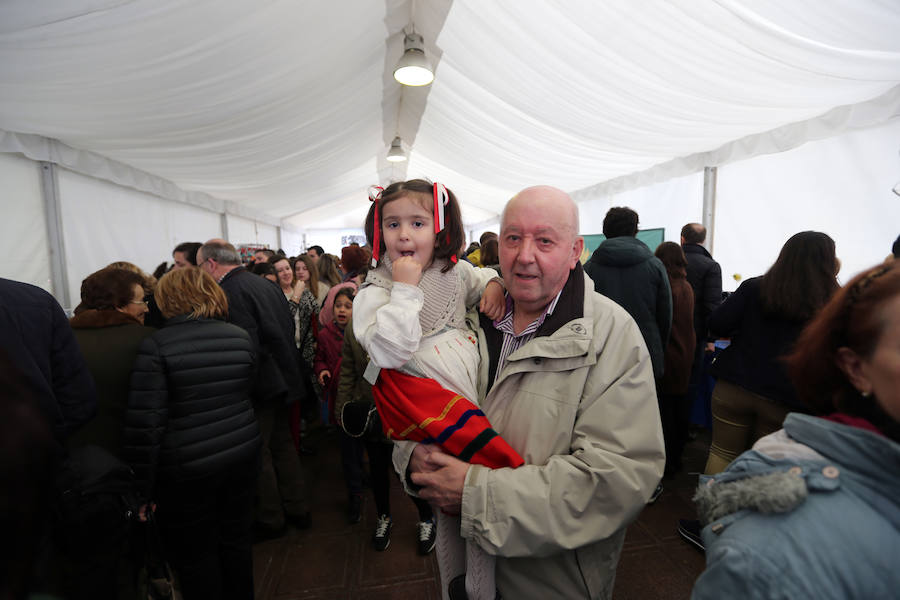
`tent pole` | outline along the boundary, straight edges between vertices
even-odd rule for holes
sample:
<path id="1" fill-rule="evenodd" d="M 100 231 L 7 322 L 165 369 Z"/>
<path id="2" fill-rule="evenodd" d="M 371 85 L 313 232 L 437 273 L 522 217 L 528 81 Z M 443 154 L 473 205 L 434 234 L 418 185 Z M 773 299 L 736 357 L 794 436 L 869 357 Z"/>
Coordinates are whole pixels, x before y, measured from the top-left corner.
<path id="1" fill-rule="evenodd" d="M 227 213 L 221 213 L 220 215 L 221 229 L 222 239 L 229 241 L 228 232 L 228 224 Z"/>
<path id="2" fill-rule="evenodd" d="M 64 308 L 71 308 L 71 301 L 68 288 L 66 262 L 59 197 L 58 177 L 55 164 L 41 160 L 41 187 L 44 204 L 50 255 L 51 286 L 54 295 Z"/>
<path id="3" fill-rule="evenodd" d="M 717 167 L 704 167 L 704 174 L 703 203 L 702 224 L 707 230 L 706 246 L 708 251 L 713 254 L 713 250 L 715 235 L 715 216 L 716 202 L 717 180 Z"/>

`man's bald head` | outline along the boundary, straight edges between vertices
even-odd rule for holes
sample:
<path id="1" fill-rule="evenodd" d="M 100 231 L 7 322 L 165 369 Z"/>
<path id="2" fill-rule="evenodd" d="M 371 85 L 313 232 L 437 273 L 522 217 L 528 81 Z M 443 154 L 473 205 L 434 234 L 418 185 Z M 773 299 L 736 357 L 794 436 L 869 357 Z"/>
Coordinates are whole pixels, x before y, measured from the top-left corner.
<path id="1" fill-rule="evenodd" d="M 517 194 L 507 203 L 501 215 L 501 230 L 509 209 L 519 203 L 527 203 L 533 206 L 546 208 L 559 217 L 559 222 L 569 229 L 573 238 L 578 235 L 579 227 L 579 217 L 577 205 L 566 192 L 551 186 L 534 186 L 524 189 Z"/>

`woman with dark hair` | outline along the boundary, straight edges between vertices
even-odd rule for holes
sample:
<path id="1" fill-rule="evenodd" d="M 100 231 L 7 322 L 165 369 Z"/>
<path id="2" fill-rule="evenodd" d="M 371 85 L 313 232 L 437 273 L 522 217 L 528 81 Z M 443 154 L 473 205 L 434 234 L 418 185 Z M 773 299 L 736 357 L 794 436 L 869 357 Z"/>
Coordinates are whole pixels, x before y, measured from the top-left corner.
<path id="1" fill-rule="evenodd" d="M 833 240 L 823 232 L 806 231 L 794 235 L 784 245 L 775 263 L 764 276 L 749 279 L 709 316 L 708 327 L 714 335 L 731 338 L 731 343 L 713 363 L 712 372 L 717 379 L 712 398 L 712 440 L 705 474 L 715 474 L 724 469 L 737 455 L 751 447 L 756 440 L 780 428 L 788 410 L 807 410 L 799 401 L 789 380 L 782 359 L 792 348 L 802 328 L 828 300 L 838 287 L 836 277 L 839 267 Z"/>
<path id="2" fill-rule="evenodd" d="M 894 598 L 900 588 L 900 570 L 895 568 L 900 527 L 900 264 L 895 262 L 863 271 L 840 290 L 803 331 L 787 362 L 799 399 L 822 417 L 791 413 L 785 420 L 783 429 L 759 440 L 751 451 L 745 452 L 721 474 L 702 481 L 695 496 L 704 526 L 703 538 L 707 545 L 707 569 L 696 582 L 692 598 Z"/>
<path id="3" fill-rule="evenodd" d="M 499 264 L 499 246 L 497 238 L 489 238 L 481 247 L 480 259 L 483 266 L 487 268 L 491 268 L 497 271 L 497 273 L 502 275 Z"/>
<path id="4" fill-rule="evenodd" d="M 660 411 L 666 448 L 665 476 L 672 477 L 681 467 L 681 455 L 688 438 L 689 421 L 691 404 L 687 395 L 695 345 L 695 335 L 693 323 L 694 298 L 692 289 L 686 278 L 687 259 L 680 245 L 672 242 L 664 242 L 657 247 L 655 254 L 666 268 L 672 295 L 672 324 L 670 334 L 664 354 L 664 374 L 657 382 Z"/>
<path id="5" fill-rule="evenodd" d="M 254 263 L 250 269 L 253 274 L 258 275 L 277 285 L 278 283 L 278 277 L 274 266 L 268 262 L 264 262 L 260 263 Z"/>
<path id="6" fill-rule="evenodd" d="M 170 562 L 179 574 L 184 598 L 252 598 L 254 594 L 251 543 L 253 504 L 259 460 L 260 436 L 250 398 L 255 359 L 252 341 L 246 331 L 224 321 L 229 307 L 223 290 L 210 275 L 195 266 L 171 271 L 160 279 L 155 293 L 166 322 L 165 327 L 143 341 L 133 369 L 126 422 L 124 455 L 131 465 L 145 500 L 158 505 L 157 518 Z"/>
<path id="7" fill-rule="evenodd" d="M 96 385 L 98 397 L 98 412 L 90 422 L 70 436 L 68 443 L 71 448 L 93 443 L 101 446 L 117 457 L 121 454 L 121 438 L 128 397 L 130 376 L 140 342 L 156 330 L 144 326 L 144 316 L 148 310 L 144 297 L 144 277 L 129 270 L 108 267 L 89 275 L 81 284 L 81 300 L 70 323 L 83 355 Z"/>

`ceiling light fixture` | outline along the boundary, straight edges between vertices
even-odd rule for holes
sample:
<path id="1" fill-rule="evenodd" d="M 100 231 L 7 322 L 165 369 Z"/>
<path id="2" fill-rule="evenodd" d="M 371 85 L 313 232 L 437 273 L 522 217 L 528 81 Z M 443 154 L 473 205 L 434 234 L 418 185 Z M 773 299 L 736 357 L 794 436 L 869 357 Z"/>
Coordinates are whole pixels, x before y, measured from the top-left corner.
<path id="1" fill-rule="evenodd" d="M 434 74 L 424 51 L 424 41 L 422 35 L 415 33 L 406 33 L 404 39 L 404 53 L 398 62 L 393 74 L 396 81 L 406 86 L 423 86 L 432 83 Z"/>
<path id="2" fill-rule="evenodd" d="M 392 142 L 386 158 L 390 162 L 402 162 L 408 160 L 402 148 L 402 139 L 397 135 Z"/>

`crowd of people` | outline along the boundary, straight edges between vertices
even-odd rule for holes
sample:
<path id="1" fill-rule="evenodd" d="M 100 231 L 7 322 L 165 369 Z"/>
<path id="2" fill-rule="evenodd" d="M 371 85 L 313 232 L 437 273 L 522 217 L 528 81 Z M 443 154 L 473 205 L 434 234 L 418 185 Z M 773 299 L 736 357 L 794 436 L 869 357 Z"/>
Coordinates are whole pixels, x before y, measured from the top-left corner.
<path id="1" fill-rule="evenodd" d="M 10 536 L 0 568 L 0 597 L 19 598 L 38 591 L 64 598 L 132 598 L 159 574 L 148 559 L 157 531 L 184 598 L 253 598 L 252 543 L 315 526 L 304 472 L 305 440 L 316 426 L 338 435 L 350 523 L 360 522 L 366 480 L 377 512 L 372 549 L 387 550 L 393 525 L 388 488 L 395 472 L 418 513 L 417 547 L 420 554 L 437 553 L 443 598 L 610 598 L 626 527 L 680 469 L 691 417 L 714 339 L 731 341 L 712 364 L 712 443 L 696 497 L 698 518 L 679 522 L 681 536 L 707 552 L 707 567 L 694 588 L 694 597 L 890 597 L 900 586 L 896 570 L 886 568 L 900 535 L 900 262 L 886 261 L 839 286 L 836 242 L 822 232 L 804 231 L 789 238 L 771 268 L 723 299 L 720 268 L 704 246 L 705 228 L 687 223 L 679 240 L 650 249 L 637 238 L 639 215 L 628 207 L 611 208 L 603 222 L 604 239 L 583 265 L 578 208 L 565 192 L 546 186 L 527 188 L 508 201 L 497 233 L 487 232 L 467 247 L 457 197 L 443 184 L 414 179 L 370 189 L 365 248 L 351 243 L 334 256 L 313 245 L 298 257 L 261 249 L 246 263 L 226 239 L 180 243 L 152 276 L 127 262 L 114 262 L 84 278 L 80 302 L 69 322 L 52 296 L 33 286 L 0 279 L 0 376 L 4 383 L 0 519 Z"/>

